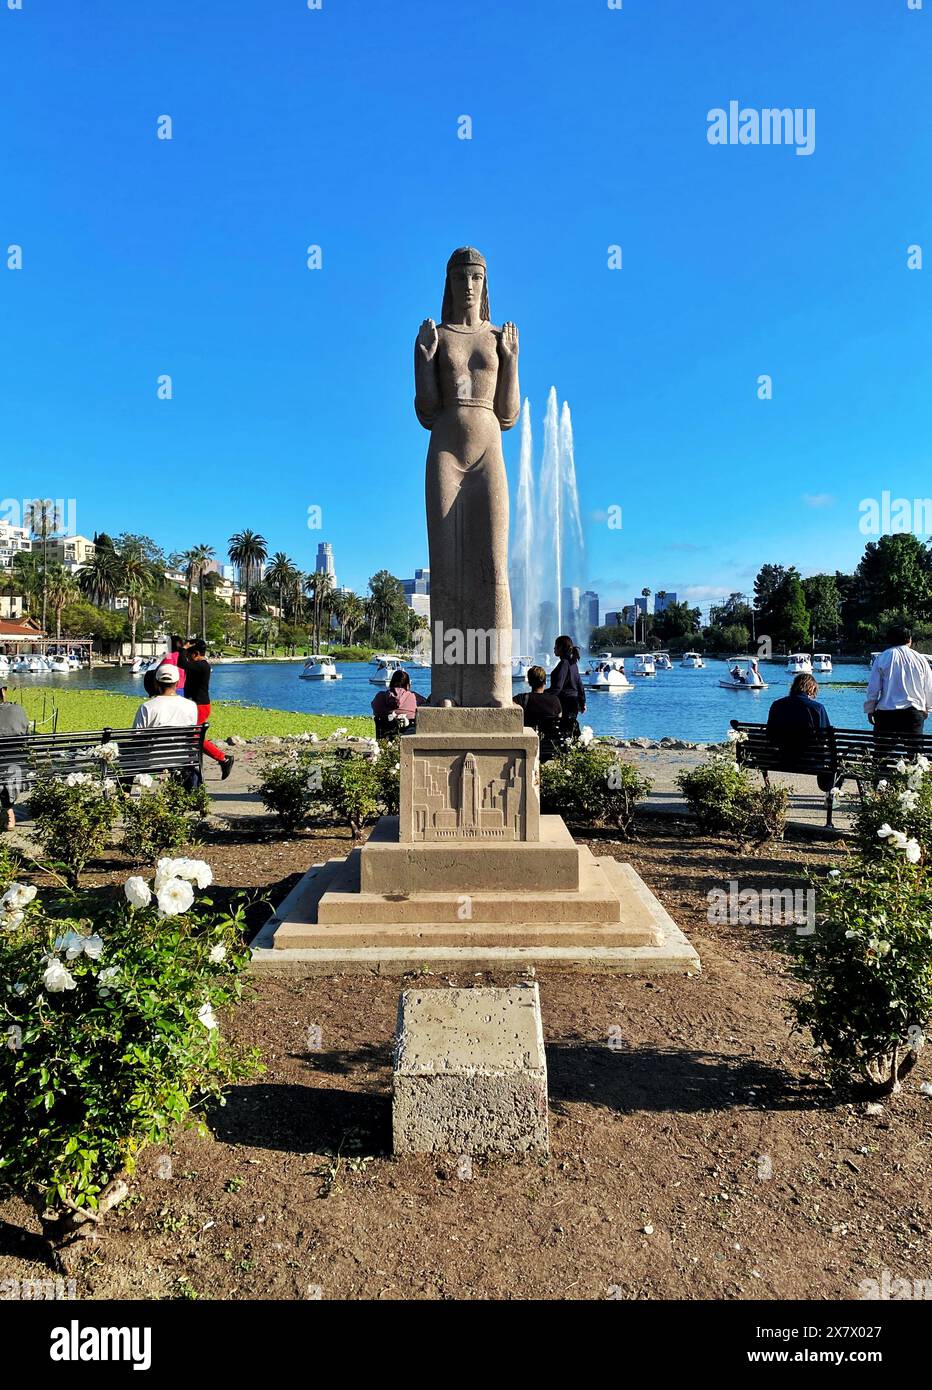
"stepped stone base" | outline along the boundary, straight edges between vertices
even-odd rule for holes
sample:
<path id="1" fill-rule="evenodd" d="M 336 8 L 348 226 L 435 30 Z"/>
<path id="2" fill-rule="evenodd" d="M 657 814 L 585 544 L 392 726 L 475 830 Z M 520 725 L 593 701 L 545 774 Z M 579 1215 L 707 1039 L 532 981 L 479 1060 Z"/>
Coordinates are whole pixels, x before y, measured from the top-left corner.
<path id="1" fill-rule="evenodd" d="M 448 972 L 545 967 L 644 974 L 672 972 L 698 974 L 701 966 L 696 951 L 631 866 L 578 849 L 581 878 L 579 892 L 478 893 L 470 896 L 472 918 L 459 918 L 463 894 L 387 895 L 353 894 L 358 854 L 311 868 L 253 942 L 252 968 L 301 975 L 344 973 L 401 974 L 420 969 Z"/>

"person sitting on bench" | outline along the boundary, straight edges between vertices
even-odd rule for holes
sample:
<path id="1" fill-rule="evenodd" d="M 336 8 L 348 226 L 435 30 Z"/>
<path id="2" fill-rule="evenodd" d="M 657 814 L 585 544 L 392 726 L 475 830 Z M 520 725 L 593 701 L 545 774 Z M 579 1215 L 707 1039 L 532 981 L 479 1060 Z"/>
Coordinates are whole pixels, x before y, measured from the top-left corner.
<path id="1" fill-rule="evenodd" d="M 410 688 L 410 677 L 406 671 L 397 669 L 391 677 L 388 689 L 377 693 L 371 703 L 378 738 L 392 735 L 404 727 L 415 724 L 418 706 L 426 702 L 425 698 Z"/>
<path id="2" fill-rule="evenodd" d="M 515 703 L 523 709 L 523 725 L 534 730 L 539 734 L 541 750 L 541 761 L 546 761 L 553 756 L 563 710 L 560 698 L 551 691 L 546 689 L 547 673 L 543 667 L 534 664 L 527 672 L 527 681 L 530 689 L 513 697 Z"/>
<path id="3" fill-rule="evenodd" d="M 810 674 L 796 675 L 791 685 L 789 695 L 776 700 L 771 704 L 767 724 L 768 737 L 789 759 L 798 754 L 802 762 L 805 758 L 808 748 L 816 734 L 831 727 L 829 717 L 824 705 L 816 699 L 819 692 L 818 684 Z M 832 772 L 826 771 L 817 774 L 818 786 L 823 790 L 830 790 L 833 783 Z"/>
<path id="4" fill-rule="evenodd" d="M 177 665 L 162 664 L 155 673 L 157 695 L 142 703 L 136 713 L 132 728 L 136 730 L 167 726 L 192 727 L 198 723 L 198 709 L 194 702 L 180 697 L 178 692 L 179 670 Z"/>
<path id="5" fill-rule="evenodd" d="M 18 765 L 14 764 L 0 769 L 0 808 L 3 818 L 0 824 L 0 831 L 12 831 L 15 827 L 15 815 L 13 807 L 21 786 L 22 772 Z M 20 737 L 29 734 L 29 720 L 21 704 L 8 702 L 7 697 L 7 688 L 5 684 L 0 684 L 0 737 Z"/>

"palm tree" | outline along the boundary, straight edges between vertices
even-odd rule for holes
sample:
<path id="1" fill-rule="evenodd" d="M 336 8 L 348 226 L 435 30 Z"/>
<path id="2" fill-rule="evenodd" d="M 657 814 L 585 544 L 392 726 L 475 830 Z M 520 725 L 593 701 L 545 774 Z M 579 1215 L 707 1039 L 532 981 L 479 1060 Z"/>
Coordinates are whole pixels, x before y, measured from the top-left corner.
<path id="1" fill-rule="evenodd" d="M 273 556 L 265 576 L 266 581 L 277 589 L 278 597 L 279 621 L 279 635 L 284 617 L 285 592 L 291 582 L 294 569 L 294 565 L 288 556 L 283 552 L 278 552 Z"/>
<path id="2" fill-rule="evenodd" d="M 646 645 L 647 635 L 647 604 L 645 603 L 642 621 L 642 640 Z M 651 595 L 652 590 L 648 587 L 643 587 L 640 595 L 647 600 Z M 636 641 L 636 620 L 635 622 L 635 643 Z M 635 613 L 635 621 L 637 614 L 637 610 Z"/>
<path id="3" fill-rule="evenodd" d="M 254 572 L 258 571 L 267 558 L 267 544 L 264 536 L 247 529 L 230 537 L 228 553 L 231 563 L 238 566 L 244 578 L 245 597 L 244 614 L 244 656 L 249 654 L 249 625 L 251 592 L 254 582 Z"/>
<path id="4" fill-rule="evenodd" d="M 119 573 L 119 557 L 112 545 L 97 544 L 93 558 L 83 565 L 78 574 L 77 581 L 82 593 L 93 603 L 100 607 L 108 603 L 116 596 Z"/>
<path id="5" fill-rule="evenodd" d="M 364 623 L 366 615 L 364 604 L 357 595 L 353 594 L 347 597 L 345 611 L 346 615 L 345 619 L 349 644 L 353 644 L 357 630 Z"/>
<path id="6" fill-rule="evenodd" d="M 38 601 L 41 593 L 42 577 L 38 554 L 26 551 L 21 551 L 14 554 L 10 577 L 15 583 L 14 592 L 26 600 L 26 613 L 32 616 L 34 605 Z"/>
<path id="7" fill-rule="evenodd" d="M 198 585 L 200 621 L 199 628 L 199 636 L 206 641 L 206 604 L 205 581 L 209 564 L 215 557 L 215 550 L 209 545 L 202 544 L 194 547 L 189 553 L 192 557 Z"/>
<path id="8" fill-rule="evenodd" d="M 131 660 L 136 658 L 137 626 L 146 600 L 152 597 L 156 587 L 156 577 L 154 569 L 137 543 L 130 542 L 117 552 L 117 595 L 127 598 L 127 607 L 131 630 Z"/>
<path id="9" fill-rule="evenodd" d="M 198 558 L 196 550 L 190 549 L 178 555 L 178 567 L 184 572 L 186 588 L 186 607 L 185 636 L 189 636 L 191 632 L 191 615 L 193 600 L 193 585 L 197 575 Z"/>
<path id="10" fill-rule="evenodd" d="M 52 499 L 34 499 L 28 503 L 25 509 L 24 523 L 34 535 L 42 539 L 42 586 L 41 625 L 44 633 L 46 629 L 46 624 L 48 593 L 47 573 L 48 567 L 48 538 L 63 524 L 60 510 Z"/>
<path id="11" fill-rule="evenodd" d="M 73 602 L 79 597 L 80 591 L 77 583 L 72 574 L 59 564 L 52 567 L 48 574 L 47 585 L 48 600 L 55 615 L 55 639 L 61 639 L 61 620 L 64 607 Z"/>
<path id="12" fill-rule="evenodd" d="M 322 634 L 324 614 L 328 616 L 327 627 L 329 643 L 329 617 L 334 585 L 334 580 L 332 575 L 324 571 L 315 575 L 314 600 L 316 646 L 320 649 L 323 639 Z"/>
<path id="13" fill-rule="evenodd" d="M 370 597 L 366 604 L 371 636 L 375 639 L 377 634 L 386 635 L 393 619 L 403 602 L 403 591 L 400 581 L 383 568 L 369 579 Z"/>

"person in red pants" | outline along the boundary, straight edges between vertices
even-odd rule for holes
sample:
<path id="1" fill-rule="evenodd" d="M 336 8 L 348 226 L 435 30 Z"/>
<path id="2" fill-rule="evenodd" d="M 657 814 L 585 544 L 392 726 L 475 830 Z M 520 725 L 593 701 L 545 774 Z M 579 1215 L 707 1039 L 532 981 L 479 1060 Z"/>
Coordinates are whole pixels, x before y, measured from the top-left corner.
<path id="1" fill-rule="evenodd" d="M 206 644 L 202 638 L 183 643 L 178 654 L 178 665 L 185 673 L 184 696 L 197 704 L 198 723 L 204 723 L 209 720 L 211 709 L 209 689 L 211 666 L 206 657 Z M 225 780 L 230 774 L 234 761 L 233 755 L 227 754 L 210 740 L 205 740 L 204 751 L 221 765 L 221 780 Z"/>

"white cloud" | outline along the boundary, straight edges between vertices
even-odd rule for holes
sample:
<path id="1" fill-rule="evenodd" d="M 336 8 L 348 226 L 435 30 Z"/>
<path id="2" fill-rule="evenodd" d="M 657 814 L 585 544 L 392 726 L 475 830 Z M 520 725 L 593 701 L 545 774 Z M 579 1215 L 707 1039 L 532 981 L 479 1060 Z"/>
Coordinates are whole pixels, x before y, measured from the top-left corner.
<path id="1" fill-rule="evenodd" d="M 803 502 L 809 507 L 814 509 L 827 508 L 833 506 L 837 500 L 834 495 L 826 493 L 810 494 L 803 494 Z"/>

